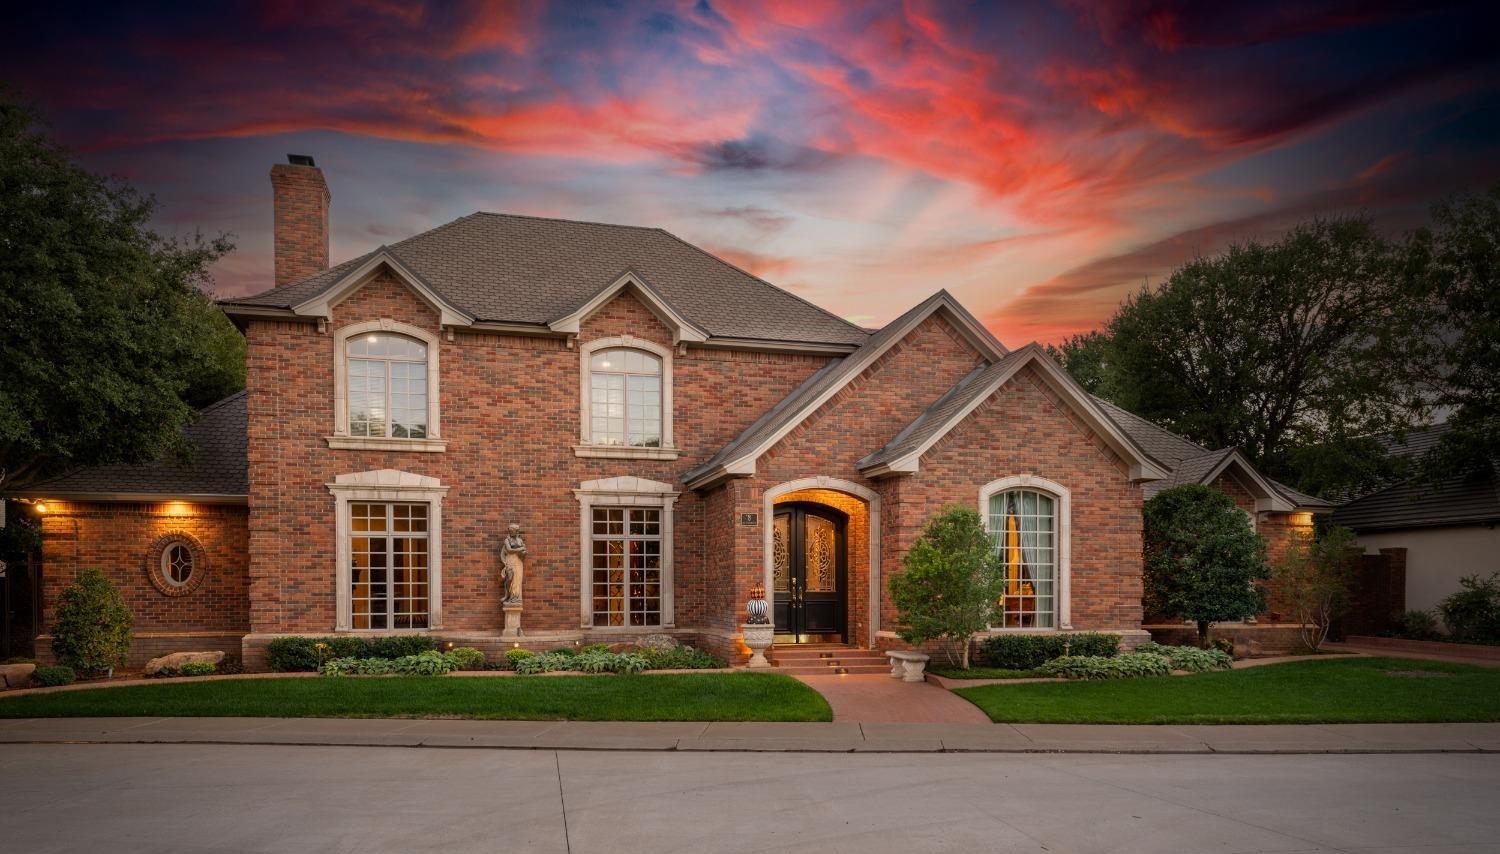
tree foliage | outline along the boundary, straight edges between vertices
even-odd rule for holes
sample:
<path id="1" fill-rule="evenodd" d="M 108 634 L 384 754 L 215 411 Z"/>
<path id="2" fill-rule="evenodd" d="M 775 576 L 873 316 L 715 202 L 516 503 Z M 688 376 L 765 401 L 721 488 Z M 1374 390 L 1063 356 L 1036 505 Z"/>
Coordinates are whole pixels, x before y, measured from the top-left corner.
<path id="1" fill-rule="evenodd" d="M 1309 649 L 1317 650 L 1326 638 L 1332 623 L 1347 607 L 1360 553 L 1352 530 L 1335 526 L 1317 535 L 1301 533 L 1274 569 L 1274 574 L 1284 594 L 1291 603 L 1298 621 L 1303 642 Z"/>
<path id="2" fill-rule="evenodd" d="M 1219 490 L 1194 483 L 1163 490 L 1144 504 L 1145 602 L 1149 614 L 1184 617 L 1197 623 L 1200 641 L 1206 645 L 1211 622 L 1240 619 L 1257 614 L 1263 607 L 1263 595 L 1257 582 L 1269 577 L 1265 542 L 1252 528 L 1231 497 Z"/>
<path id="3" fill-rule="evenodd" d="M 974 635 L 991 625 L 1004 584 L 1003 565 L 994 541 L 975 510 L 956 506 L 943 510 L 931 520 L 903 559 L 904 573 L 891 577 L 889 586 L 900 624 L 899 637 L 915 646 L 933 639 L 947 639 L 949 659 L 967 670 L 970 657 L 969 646 Z"/>
<path id="4" fill-rule="evenodd" d="M 35 112 L 0 91 L 0 318 L 0 487 L 11 491 L 83 465 L 151 460 L 169 451 L 187 452 L 179 431 L 194 415 L 194 410 L 241 388 L 244 377 L 244 341 L 200 288 L 208 282 L 208 267 L 233 247 L 225 237 L 172 239 L 160 236 L 148 226 L 156 204 L 124 184 L 100 178 L 71 163 L 68 153 L 38 130 Z"/>
<path id="5" fill-rule="evenodd" d="M 112 582 L 98 569 L 89 568 L 80 572 L 76 580 L 64 590 L 60 597 L 53 629 L 53 650 L 59 661 L 84 674 L 97 674 L 124 664 L 131 646 L 133 617 L 122 595 Z"/>
<path id="6" fill-rule="evenodd" d="M 1448 411 L 1449 429 L 1436 449 L 1420 463 L 1428 474 L 1436 478 L 1488 470 L 1500 459 L 1500 184 L 1483 193 L 1445 200 L 1432 208 L 1433 226 L 1416 231 L 1411 240 L 1413 267 L 1422 271 L 1430 284 L 1435 315 L 1432 324 L 1442 344 L 1442 359 L 1436 370 L 1434 403 Z"/>
<path id="7" fill-rule="evenodd" d="M 1074 337 L 1060 348 L 1063 363 L 1089 389 L 1127 409 L 1213 449 L 1237 446 L 1262 468 L 1280 475 L 1294 470 L 1293 447 L 1326 447 L 1321 460 L 1337 453 L 1341 463 L 1324 468 L 1312 488 L 1333 489 L 1347 471 L 1362 479 L 1376 479 L 1381 464 L 1378 445 L 1361 437 L 1411 426 L 1424 408 L 1421 383 L 1428 339 L 1423 333 L 1424 284 L 1409 274 L 1409 254 L 1361 218 L 1336 218 L 1305 222 L 1273 242 L 1247 242 L 1179 267 L 1156 291 L 1144 290 L 1126 299 L 1101 333 Z"/>

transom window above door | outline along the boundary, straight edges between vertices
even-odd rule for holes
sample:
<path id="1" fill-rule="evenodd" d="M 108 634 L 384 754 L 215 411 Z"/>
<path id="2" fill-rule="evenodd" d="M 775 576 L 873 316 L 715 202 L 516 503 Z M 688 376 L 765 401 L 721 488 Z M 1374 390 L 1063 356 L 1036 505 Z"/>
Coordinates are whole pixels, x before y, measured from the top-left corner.
<path id="1" fill-rule="evenodd" d="M 373 332 L 352 337 L 347 342 L 348 372 L 348 413 L 349 435 L 356 437 L 423 439 L 428 437 L 428 345 L 413 338 L 391 333 Z"/>
<path id="2" fill-rule="evenodd" d="M 589 440 L 592 445 L 650 448 L 663 448 L 663 364 L 661 359 L 647 351 L 620 347 L 594 351 L 589 358 Z"/>

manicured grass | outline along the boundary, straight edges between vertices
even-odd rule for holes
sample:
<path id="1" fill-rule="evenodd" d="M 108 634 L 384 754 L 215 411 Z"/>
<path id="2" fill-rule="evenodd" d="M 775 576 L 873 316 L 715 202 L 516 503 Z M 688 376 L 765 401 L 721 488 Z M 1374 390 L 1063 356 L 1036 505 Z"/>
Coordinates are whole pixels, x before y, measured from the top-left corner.
<path id="1" fill-rule="evenodd" d="M 1331 658 L 1185 676 L 1129 679 L 1110 681 L 978 686 L 954 692 L 976 704 L 996 722 L 1148 724 L 1429 722 L 1500 721 L 1500 669 L 1397 658 Z"/>
<path id="2" fill-rule="evenodd" d="M 986 667 L 971 667 L 968 671 L 958 667 L 946 666 L 939 666 L 935 667 L 928 665 L 927 671 L 946 678 L 958 680 L 1001 679 L 1016 679 L 1041 677 L 1046 675 L 1034 670 L 1021 670 Z"/>
<path id="3" fill-rule="evenodd" d="M 0 698 L 0 717 L 168 716 L 419 717 L 534 720 L 649 721 L 831 721 L 831 710 L 821 695 L 792 678 L 774 673 L 612 676 L 284 678 L 187 682 L 74 691 Z"/>

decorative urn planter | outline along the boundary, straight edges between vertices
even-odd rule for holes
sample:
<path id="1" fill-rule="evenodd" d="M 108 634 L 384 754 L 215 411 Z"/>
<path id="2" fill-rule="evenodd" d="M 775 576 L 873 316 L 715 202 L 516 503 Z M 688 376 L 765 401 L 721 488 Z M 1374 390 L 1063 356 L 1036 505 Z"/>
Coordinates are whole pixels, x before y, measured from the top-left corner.
<path id="1" fill-rule="evenodd" d="M 764 596 L 764 587 L 757 585 L 751 589 L 751 596 L 746 605 L 747 621 L 741 626 L 743 641 L 752 654 L 748 664 L 750 668 L 767 668 L 771 666 L 764 653 L 773 643 L 774 627 L 770 621 L 768 604 Z"/>

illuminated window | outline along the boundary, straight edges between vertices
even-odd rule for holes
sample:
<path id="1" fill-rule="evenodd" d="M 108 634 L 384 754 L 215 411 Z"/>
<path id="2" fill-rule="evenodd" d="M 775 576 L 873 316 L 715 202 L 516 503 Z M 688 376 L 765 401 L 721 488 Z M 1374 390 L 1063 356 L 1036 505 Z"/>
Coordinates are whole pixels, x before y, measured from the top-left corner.
<path id="1" fill-rule="evenodd" d="M 662 537 L 661 510 L 656 508 L 597 507 L 592 510 L 592 574 L 593 624 L 597 626 L 660 626 L 662 622 Z"/>
<path id="2" fill-rule="evenodd" d="M 1058 545 L 1057 502 L 1051 495 L 1032 489 L 1016 488 L 994 494 L 989 497 L 987 525 L 994 537 L 1004 566 L 1004 591 L 999 602 L 1000 628 L 1054 628 L 1056 624 Z"/>
<path id="3" fill-rule="evenodd" d="M 429 544 L 428 505 L 423 503 L 382 503 L 350 502 L 349 507 L 350 606 L 351 626 L 355 629 L 415 629 L 428 627 L 429 580 Z"/>
<path id="4" fill-rule="evenodd" d="M 589 416 L 590 442 L 596 445 L 606 445 L 659 448 L 663 445 L 662 361 L 653 354 L 637 349 L 613 348 L 596 351 L 590 356 Z"/>
<path id="5" fill-rule="evenodd" d="M 349 338 L 347 342 L 348 370 L 348 415 L 350 436 L 361 437 L 422 439 L 428 437 L 428 345 L 410 337 L 387 333 L 368 333 Z"/>

